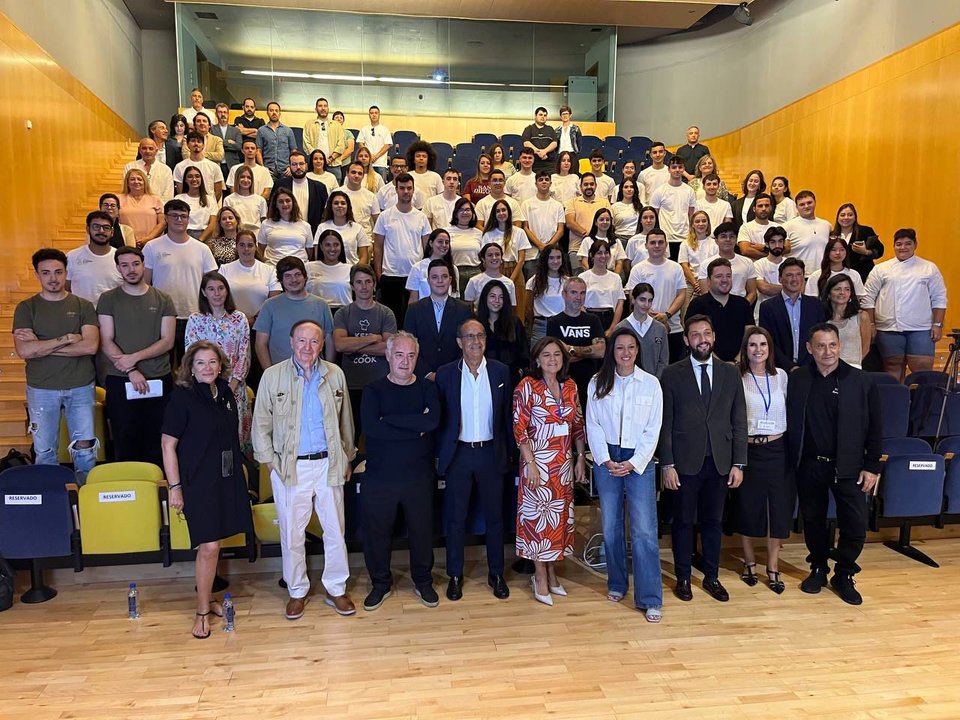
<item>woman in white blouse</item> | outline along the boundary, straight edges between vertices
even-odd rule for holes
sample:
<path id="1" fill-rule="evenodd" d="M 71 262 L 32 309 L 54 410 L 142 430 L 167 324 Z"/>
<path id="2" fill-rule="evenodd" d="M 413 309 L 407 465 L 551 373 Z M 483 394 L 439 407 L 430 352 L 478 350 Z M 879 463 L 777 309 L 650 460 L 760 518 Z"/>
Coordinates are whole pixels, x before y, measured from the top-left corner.
<path id="1" fill-rule="evenodd" d="M 571 200 L 579 195 L 579 185 L 580 179 L 573 165 L 573 154 L 567 151 L 559 152 L 556 167 L 556 173 L 551 175 L 551 196 L 565 206 Z"/>
<path id="2" fill-rule="evenodd" d="M 526 255 L 526 251 L 532 247 L 524 231 L 513 225 L 512 211 L 510 205 L 503 199 L 494 202 L 491 208 L 490 215 L 486 220 L 481 241 L 484 245 L 488 243 L 495 243 L 501 247 L 503 258 L 502 272 L 516 285 L 521 282 L 523 274 L 522 270 Z"/>
<path id="3" fill-rule="evenodd" d="M 512 306 L 516 307 L 516 290 L 513 281 L 502 273 L 502 249 L 496 242 L 490 242 L 482 247 L 479 254 L 482 272 L 471 278 L 466 285 L 463 295 L 464 300 L 476 304 L 485 285 L 492 280 L 498 280 L 506 287 Z"/>
<path id="4" fill-rule="evenodd" d="M 210 225 L 210 219 L 216 214 L 218 207 L 215 197 L 206 189 L 202 173 L 198 168 L 191 166 L 186 168 L 183 177 L 183 187 L 186 192 L 176 195 L 176 199 L 185 201 L 190 207 L 190 215 L 187 230 L 189 236 L 204 241 L 213 234 L 213 229 Z"/>
<path id="5" fill-rule="evenodd" d="M 832 276 L 827 282 L 820 297 L 826 320 L 837 327 L 840 341 L 840 358 L 852 366 L 860 368 L 864 358 L 870 350 L 873 326 L 868 313 L 861 309 L 855 288 L 855 279 L 860 280 L 856 272 L 852 277 L 846 274 L 839 273 Z"/>
<path id="6" fill-rule="evenodd" d="M 332 173 L 327 170 L 327 159 L 325 154 L 321 149 L 316 149 L 310 153 L 309 160 L 309 166 L 312 170 L 306 174 L 306 178 L 323 183 L 327 189 L 328 193 L 332 193 L 339 186 L 336 178 Z"/>
<path id="7" fill-rule="evenodd" d="M 662 619 L 662 587 L 658 535 L 654 454 L 659 437 L 663 410 L 662 392 L 657 379 L 640 368 L 639 340 L 631 328 L 619 328 L 609 337 L 600 371 L 590 380 L 586 405 L 586 431 L 594 466 L 594 473 L 600 501 L 608 581 L 607 600 L 620 603 L 628 591 L 627 551 L 625 537 L 625 509 L 629 518 L 635 607 L 644 612 L 647 621 L 655 623 Z"/>
<path id="8" fill-rule="evenodd" d="M 640 196 L 638 183 L 633 178 L 625 178 L 620 184 L 616 202 L 611 206 L 614 222 L 614 232 L 617 239 L 625 244 L 636 234 L 640 212 L 643 208 L 643 203 Z"/>
<path id="9" fill-rule="evenodd" d="M 585 308 L 599 317 L 606 335 L 610 336 L 616 325 L 621 321 L 624 299 L 624 288 L 620 276 L 608 268 L 611 258 L 610 244 L 604 240 L 594 240 L 589 255 L 590 269 L 580 274 L 579 278 L 586 282 L 586 291 Z"/>
<path id="10" fill-rule="evenodd" d="M 477 227 L 477 217 L 473 203 L 468 199 L 462 198 L 456 201 L 450 227 L 447 228 L 450 239 L 450 244 L 453 261 L 459 272 L 459 289 L 462 295 L 469 279 L 481 272 L 479 256 L 482 233 Z"/>
<path id="11" fill-rule="evenodd" d="M 784 435 L 787 429 L 786 412 L 787 373 L 774 365 L 772 337 L 768 331 L 756 326 L 746 328 L 738 362 L 746 404 L 748 428 L 748 458 L 742 485 L 734 492 L 736 531 L 741 534 L 744 563 L 741 579 L 749 586 L 757 585 L 756 562 L 752 538 L 766 538 L 767 550 L 766 572 L 770 589 L 779 594 L 785 590 L 778 564 L 782 540 L 789 537 L 796 503 L 796 489 L 793 475 L 788 468 Z"/>
<path id="12" fill-rule="evenodd" d="M 351 265 L 362 264 L 366 265 L 370 263 L 372 241 L 354 217 L 350 195 L 340 190 L 334 190 L 330 194 L 319 226 L 315 238 L 315 245 L 318 241 L 320 233 L 326 230 L 336 230 L 342 238 L 347 263 Z"/>
<path id="13" fill-rule="evenodd" d="M 268 217 L 261 225 L 258 235 L 258 243 L 263 249 L 264 259 L 268 264 L 275 265 L 280 258 L 293 255 L 306 262 L 312 259 L 314 238 L 309 224 L 302 219 L 301 211 L 292 192 L 286 188 L 276 188 L 271 195 L 268 212 Z"/>
<path id="14" fill-rule="evenodd" d="M 225 197 L 223 202 L 224 206 L 234 209 L 239 216 L 242 225 L 246 225 L 259 229 L 263 220 L 267 215 L 267 203 L 261 194 L 254 192 L 255 181 L 252 169 L 247 166 L 238 166 L 235 172 L 234 183 L 234 191 Z"/>
<path id="15" fill-rule="evenodd" d="M 327 301 L 333 314 L 338 309 L 351 303 L 353 299 L 350 277 L 351 265 L 345 261 L 344 247 L 342 238 L 336 230 L 328 229 L 319 234 L 318 243 L 321 260 L 306 263 L 307 276 L 306 291 Z"/>
<path id="16" fill-rule="evenodd" d="M 650 231 L 658 226 L 658 217 L 657 210 L 650 206 L 643 206 L 640 211 L 638 222 L 637 233 L 628 240 L 625 247 L 626 258 L 623 262 L 623 268 L 628 277 L 631 267 L 648 258 L 646 246 L 646 236 Z"/>
<path id="17" fill-rule="evenodd" d="M 528 303 L 528 312 L 532 313 L 532 327 L 530 340 L 532 347 L 545 336 L 547 319 L 562 312 L 565 306 L 562 294 L 563 282 L 572 275 L 567 254 L 556 245 L 552 245 L 538 255 L 535 274 L 527 281 L 525 288 L 533 302 Z"/>
<path id="18" fill-rule="evenodd" d="M 792 198 L 788 179 L 783 176 L 778 176 L 773 178 L 770 185 L 771 195 L 775 203 L 775 207 L 773 215 L 771 219 L 774 223 L 783 224 L 789 220 L 800 215 L 795 202 Z"/>

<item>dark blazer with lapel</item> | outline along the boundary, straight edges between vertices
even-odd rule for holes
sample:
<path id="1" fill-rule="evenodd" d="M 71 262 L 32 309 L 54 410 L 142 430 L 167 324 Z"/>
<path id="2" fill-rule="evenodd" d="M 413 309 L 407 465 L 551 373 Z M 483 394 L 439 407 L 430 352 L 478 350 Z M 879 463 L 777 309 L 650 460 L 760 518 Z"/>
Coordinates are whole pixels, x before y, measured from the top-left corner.
<path id="1" fill-rule="evenodd" d="M 459 325 L 472 316 L 472 305 L 449 297 L 445 303 L 439 333 L 437 329 L 432 301 L 429 296 L 409 306 L 404 319 L 404 330 L 416 336 L 419 342 L 419 354 L 416 367 L 416 375 L 423 377 L 432 372 L 436 372 L 441 365 L 452 362 L 462 355 L 456 340 L 456 335 Z"/>
<path id="2" fill-rule="evenodd" d="M 175 169 L 176 165 L 183 160 L 182 149 L 180 145 L 175 140 L 168 138 L 165 142 L 165 162 L 168 167 L 170 167 L 171 171 Z"/>
<path id="3" fill-rule="evenodd" d="M 437 370 L 435 379 L 441 401 L 441 422 L 437 433 L 438 473 L 444 475 L 453 460 L 461 428 L 461 383 L 464 370 L 463 358 L 443 365 Z M 493 416 L 493 439 L 498 473 L 503 474 L 508 470 L 510 443 L 513 437 L 512 426 L 512 390 L 509 367 L 499 361 L 488 359 L 486 367 L 491 393 Z"/>
<path id="4" fill-rule="evenodd" d="M 798 359 L 794 364 L 792 355 L 793 339 L 789 315 L 782 293 L 762 302 L 759 312 L 759 325 L 768 330 L 773 338 L 776 366 L 789 372 L 794 366 L 811 363 L 811 357 L 806 348 L 806 340 L 809 329 L 814 325 L 823 322 L 825 318 L 823 308 L 819 300 L 811 296 L 801 295 Z"/>
<path id="5" fill-rule="evenodd" d="M 228 169 L 242 162 L 241 146 L 243 137 L 240 133 L 238 128 L 232 125 L 228 126 L 225 133 L 222 133 L 219 124 L 215 124 L 210 128 L 210 133 L 219 137 L 224 141 L 224 161 L 221 165 L 225 165 Z M 227 143 L 231 140 L 235 143 L 233 146 Z M 224 175 L 226 179 L 226 172 Z"/>
<path id="6" fill-rule="evenodd" d="M 738 230 L 743 223 L 742 212 L 743 206 L 746 201 L 746 195 L 741 195 L 732 203 L 733 222 Z M 747 218 L 748 222 L 756 218 L 755 216 L 753 204 L 752 203 L 748 211 Z"/>
<path id="7" fill-rule="evenodd" d="M 663 393 L 663 416 L 658 448 L 658 458 L 661 466 L 674 465 L 678 474 L 693 475 L 699 472 L 704 463 L 708 436 L 710 440 L 716 470 L 725 476 L 734 464 L 747 464 L 747 421 L 743 387 L 737 367 L 714 356 L 710 408 L 705 407 L 700 393 L 699 384 L 689 357 L 672 364 L 665 369 L 661 378 Z"/>
<path id="8" fill-rule="evenodd" d="M 307 209 L 300 208 L 304 218 L 310 225 L 314 235 L 322 221 L 323 212 L 327 202 L 328 195 L 326 186 L 322 183 L 307 178 L 309 193 Z M 274 189 L 282 187 L 292 192 L 292 177 L 283 177 L 275 182 Z"/>

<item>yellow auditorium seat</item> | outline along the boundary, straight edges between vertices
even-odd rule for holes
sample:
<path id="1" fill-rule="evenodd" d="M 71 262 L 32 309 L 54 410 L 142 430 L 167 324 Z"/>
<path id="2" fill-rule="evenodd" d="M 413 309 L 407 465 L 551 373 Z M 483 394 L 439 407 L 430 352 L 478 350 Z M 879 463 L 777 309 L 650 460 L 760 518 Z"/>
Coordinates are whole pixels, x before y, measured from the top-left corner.
<path id="1" fill-rule="evenodd" d="M 95 389 L 94 427 L 96 439 L 100 440 L 96 458 L 97 462 L 106 462 L 105 444 L 107 436 L 106 429 L 105 406 L 105 389 L 98 386 Z M 70 437 L 65 418 L 61 416 L 60 427 L 60 435 L 58 453 L 58 462 L 62 464 L 72 464 L 73 460 L 69 452 Z"/>
<path id="2" fill-rule="evenodd" d="M 87 555 L 137 553 L 160 550 L 161 510 L 158 485 L 154 480 L 134 479 L 114 479 L 89 482 L 79 489 L 79 509 L 82 552 Z"/>
<path id="3" fill-rule="evenodd" d="M 270 502 L 252 506 L 254 529 L 257 537 L 261 544 L 279 544 L 280 538 L 279 523 L 275 503 Z M 306 532 L 318 538 L 322 537 L 322 528 L 316 513 L 312 513 Z"/>
<path id="4" fill-rule="evenodd" d="M 162 469 L 153 463 L 131 461 L 109 463 L 96 466 L 88 475 L 87 484 L 109 481 L 128 480 L 149 481 L 159 485 L 163 482 L 164 477 Z"/>
<path id="5" fill-rule="evenodd" d="M 188 526 L 186 520 L 181 518 L 176 512 L 172 512 L 169 517 L 169 521 L 171 545 L 171 549 L 176 550 L 192 550 L 194 546 L 190 538 Z M 221 543 L 221 548 L 246 547 L 246 534 L 240 533 L 225 539 Z"/>

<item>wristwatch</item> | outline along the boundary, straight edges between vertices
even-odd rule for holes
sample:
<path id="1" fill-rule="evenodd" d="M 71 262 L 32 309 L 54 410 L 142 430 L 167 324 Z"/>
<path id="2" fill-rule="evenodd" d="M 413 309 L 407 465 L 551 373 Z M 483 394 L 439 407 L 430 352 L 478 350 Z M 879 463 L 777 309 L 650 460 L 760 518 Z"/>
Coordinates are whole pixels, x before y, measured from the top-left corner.
<path id="1" fill-rule="evenodd" d="M 935 327 L 943 328 L 944 327 L 944 323 L 942 322 L 936 322 L 932 324 Z"/>
<path id="2" fill-rule="evenodd" d="M 745 469 L 746 465 L 744 464 L 734 464 L 734 468 L 735 467 L 741 470 L 741 471 Z"/>

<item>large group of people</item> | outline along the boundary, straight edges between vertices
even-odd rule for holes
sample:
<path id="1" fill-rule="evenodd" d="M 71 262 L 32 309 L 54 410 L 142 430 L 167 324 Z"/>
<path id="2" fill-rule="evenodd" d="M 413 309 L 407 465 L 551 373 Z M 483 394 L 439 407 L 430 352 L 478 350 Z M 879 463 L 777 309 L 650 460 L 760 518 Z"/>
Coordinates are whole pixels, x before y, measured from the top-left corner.
<path id="1" fill-rule="evenodd" d="M 474 491 L 485 520 L 489 587 L 505 600 L 503 497 L 519 474 L 515 552 L 533 563 L 532 595 L 547 606 L 566 594 L 556 565 L 574 549 L 573 487 L 592 471 L 602 511 L 610 602 L 621 602 L 628 591 L 626 526 L 632 549 L 635 606 L 653 623 L 663 618 L 654 468 L 671 494 L 676 596 L 690 601 L 695 522 L 700 529 L 704 591 L 720 602 L 729 598 L 718 576 L 721 524 L 726 503 L 743 540 L 743 582 L 757 584 L 754 538 L 766 539 L 768 586 L 785 591 L 778 564 L 780 542 L 789 535 L 797 496 L 812 569 L 801 590 L 817 593 L 828 581 L 827 492 L 835 496 L 841 535 L 831 584 L 846 603 L 862 602 L 853 582 L 866 528 L 866 501 L 879 471 L 878 406 L 865 365 L 873 361 L 895 376 L 931 368 L 946 309 L 945 281 L 935 264 L 916 255 L 919 238 L 910 227 L 895 231 L 891 260 L 873 229 L 860 223 L 853 203 L 842 204 L 833 223 L 817 217 L 814 192 L 791 194 L 787 177 L 775 177 L 769 195 L 760 169 L 746 174 L 738 197 L 724 184 L 696 126 L 669 160 L 663 143 L 653 143 L 648 168 L 625 162 L 619 184 L 607 174 L 603 151 L 590 153 L 591 172 L 577 173 L 582 133 L 564 106 L 556 130 L 539 107 L 513 165 L 500 145 L 480 156 L 474 178 L 437 166 L 432 145 L 420 140 L 399 155 L 375 105 L 356 137 L 322 97 L 298 147 L 276 101 L 268 103 L 266 123 L 249 97 L 232 125 L 225 104 L 209 116 L 197 89 L 186 112 L 151 124 L 118 194 L 106 193 L 86 219 L 87 243 L 67 254 L 45 247 L 32 256 L 40 292 L 17 306 L 13 326 L 17 352 L 26 361 L 30 426 L 38 463 L 57 463 L 61 409 L 68 425 L 71 453 L 80 482 L 97 461 L 93 386 L 104 386 L 114 459 L 162 463 L 175 509 L 184 511 L 197 552 L 196 638 L 209 636 L 218 540 L 251 529 L 243 466 L 255 462 L 268 468 L 279 521 L 288 620 L 301 617 L 310 590 L 304 547 L 306 526 L 314 510 L 323 528 L 325 602 L 343 616 L 357 611 L 348 594 L 343 490 L 365 439 L 366 468 L 361 496 L 364 556 L 372 587 L 362 606 L 375 611 L 392 592 L 391 541 L 398 510 L 403 508 L 415 594 L 429 607 L 440 602 L 433 584 L 433 495 L 437 473 L 445 477 L 447 599 L 463 596 L 465 522 Z"/>

